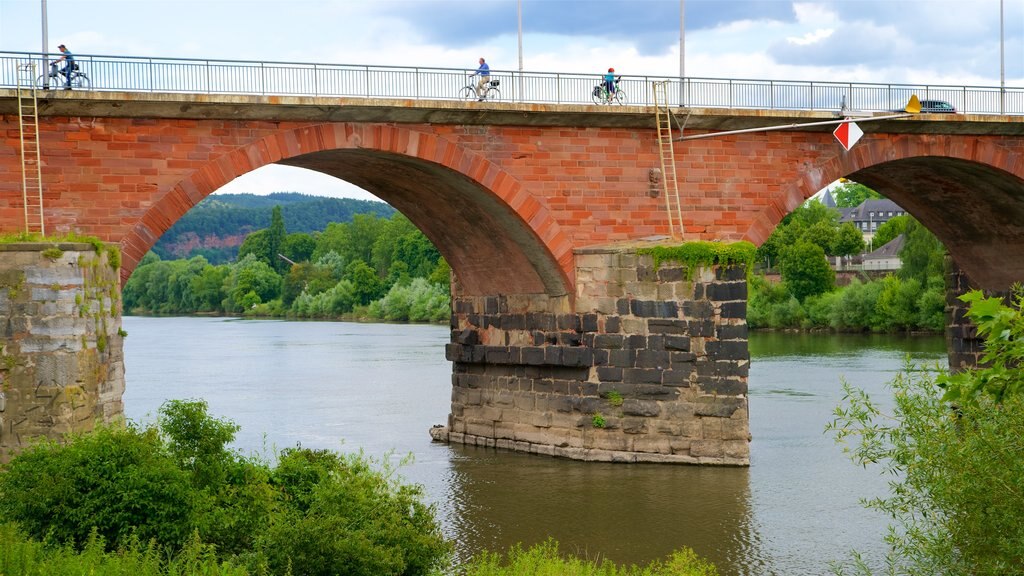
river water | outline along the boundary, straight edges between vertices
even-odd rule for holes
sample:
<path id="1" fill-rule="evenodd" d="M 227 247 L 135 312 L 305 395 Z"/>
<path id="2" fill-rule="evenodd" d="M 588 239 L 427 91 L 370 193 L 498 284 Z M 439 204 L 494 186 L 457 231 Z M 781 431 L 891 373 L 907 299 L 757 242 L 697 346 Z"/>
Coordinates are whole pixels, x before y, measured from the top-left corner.
<path id="1" fill-rule="evenodd" d="M 841 378 L 882 398 L 890 381 L 908 356 L 918 363 L 945 363 L 943 338 L 845 335 L 751 334 L 750 387 L 751 467 L 734 468 L 586 463 L 486 449 L 431 443 L 427 429 L 446 420 L 449 409 L 451 366 L 443 357 L 450 333 L 443 326 L 189 318 L 125 317 L 126 416 L 136 422 L 149 422 L 166 399 L 203 398 L 209 403 L 211 413 L 241 425 L 235 447 L 269 456 L 276 449 L 295 446 L 357 451 L 396 462 L 411 453 L 415 460 L 399 470 L 407 481 L 422 484 L 461 560 L 481 550 L 502 550 L 518 542 L 528 545 L 554 536 L 564 550 L 588 558 L 645 564 L 685 545 L 714 562 L 722 575 L 816 575 L 828 572 L 828 562 L 844 559 L 853 548 L 879 558 L 887 519 L 860 506 L 859 499 L 885 493 L 886 478 L 851 464 L 824 429 L 842 396 Z"/>

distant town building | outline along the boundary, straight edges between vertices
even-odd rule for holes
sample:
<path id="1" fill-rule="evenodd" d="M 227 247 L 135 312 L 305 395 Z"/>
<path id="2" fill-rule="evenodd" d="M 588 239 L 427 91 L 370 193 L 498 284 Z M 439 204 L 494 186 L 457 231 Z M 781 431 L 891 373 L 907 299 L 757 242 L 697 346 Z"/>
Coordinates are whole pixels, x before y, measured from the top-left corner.
<path id="1" fill-rule="evenodd" d="M 899 251 L 903 247 L 905 240 L 905 236 L 901 234 L 881 247 L 873 251 L 863 255 L 861 269 L 865 271 L 875 270 L 876 271 L 887 271 L 900 269 L 901 265 L 901 260 L 899 256 Z"/>
<path id="2" fill-rule="evenodd" d="M 841 214 L 839 223 L 851 222 L 862 232 L 866 241 L 870 241 L 878 227 L 894 217 L 907 214 L 905 210 L 889 199 L 868 199 L 855 208 L 838 208 Z"/>

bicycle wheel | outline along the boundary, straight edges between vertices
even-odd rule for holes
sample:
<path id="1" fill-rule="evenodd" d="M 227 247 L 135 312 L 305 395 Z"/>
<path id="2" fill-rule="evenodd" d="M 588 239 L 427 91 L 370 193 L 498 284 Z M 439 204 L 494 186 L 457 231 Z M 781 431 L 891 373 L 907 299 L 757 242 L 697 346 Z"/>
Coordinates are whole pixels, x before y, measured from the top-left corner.
<path id="1" fill-rule="evenodd" d="M 601 105 L 607 102 L 604 94 L 604 90 L 599 88 L 595 88 L 592 92 L 592 97 L 594 104 Z"/>
<path id="2" fill-rule="evenodd" d="M 627 105 L 627 96 L 625 92 L 621 90 L 617 90 L 613 98 L 615 104 L 622 105 Z"/>
<path id="3" fill-rule="evenodd" d="M 38 88 L 42 88 L 54 85 L 54 79 L 50 78 L 48 81 L 46 73 L 38 76 L 34 85 Z"/>
<path id="4" fill-rule="evenodd" d="M 477 100 L 478 96 L 474 87 L 470 86 L 464 86 L 459 92 L 459 98 L 462 100 Z"/>
<path id="5" fill-rule="evenodd" d="M 89 85 L 90 85 L 88 77 L 83 73 L 79 73 L 74 75 L 73 75 L 71 83 L 74 89 L 89 89 Z"/>
<path id="6" fill-rule="evenodd" d="M 499 89 L 492 86 L 486 90 L 485 95 L 485 100 L 491 100 L 496 101 L 500 100 L 501 96 Z"/>

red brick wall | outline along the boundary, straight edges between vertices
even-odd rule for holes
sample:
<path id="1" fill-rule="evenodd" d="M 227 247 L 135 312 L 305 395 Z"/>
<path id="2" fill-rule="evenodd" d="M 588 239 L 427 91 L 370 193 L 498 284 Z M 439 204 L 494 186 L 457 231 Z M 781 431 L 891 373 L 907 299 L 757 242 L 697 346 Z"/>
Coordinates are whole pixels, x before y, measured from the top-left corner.
<path id="1" fill-rule="evenodd" d="M 652 196 L 649 170 L 659 167 L 655 130 L 341 123 L 309 124 L 287 122 L 44 117 L 40 118 L 47 233 L 75 231 L 122 244 L 126 277 L 161 234 L 196 203 L 236 177 L 267 164 L 279 162 L 323 170 L 368 189 L 406 214 L 436 243 L 457 272 L 467 293 L 573 293 L 573 248 L 669 234 L 664 197 Z M 866 135 L 852 151 L 845 153 L 829 132 L 775 131 L 675 143 L 686 239 L 763 241 L 786 213 L 841 175 L 870 184 L 903 205 L 947 242 L 956 257 L 959 245 L 976 260 L 989 234 L 1024 250 L 1024 192 L 1024 138 L 1000 136 Z M 0 116 L 0 232 L 15 232 L 23 226 L 17 116 Z M 974 238 L 958 236 L 948 206 L 931 206 L 928 189 L 941 203 L 978 204 L 980 221 L 986 213 L 1008 219 L 1002 230 L 971 230 Z M 914 160 L 907 172 L 920 185 L 908 187 L 900 178 L 903 160 Z M 922 159 L 956 160 L 936 163 L 935 171 L 917 170 Z M 1024 263 L 1010 275 L 1024 276 Z M 977 177 L 964 179 L 966 167 Z"/>

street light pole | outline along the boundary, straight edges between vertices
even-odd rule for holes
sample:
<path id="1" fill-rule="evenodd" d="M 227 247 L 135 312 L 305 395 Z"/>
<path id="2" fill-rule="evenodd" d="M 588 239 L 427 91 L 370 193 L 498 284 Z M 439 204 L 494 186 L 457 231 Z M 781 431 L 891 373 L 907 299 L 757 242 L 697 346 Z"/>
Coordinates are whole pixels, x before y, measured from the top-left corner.
<path id="1" fill-rule="evenodd" d="M 1000 88 L 1000 105 L 1001 107 L 1000 112 L 1005 114 L 1005 72 L 1004 49 L 1004 4 L 1003 0 L 1000 0 Z"/>
<path id="2" fill-rule="evenodd" d="M 679 65 L 680 87 L 680 106 L 685 104 L 684 96 L 685 76 L 685 0 L 680 0 L 680 44 L 679 48 L 680 58 Z"/>
<path id="3" fill-rule="evenodd" d="M 523 74 L 523 44 L 522 21 L 522 0 L 517 0 L 517 16 L 518 38 L 518 69 L 520 73 L 518 86 L 519 98 L 521 102 L 523 98 L 522 90 Z"/>
<path id="4" fill-rule="evenodd" d="M 47 69 L 48 39 L 48 30 L 47 7 L 46 0 L 41 0 L 42 43 L 41 50 L 42 56 L 42 73 L 44 78 L 43 85 L 44 89 L 48 88 L 49 80 L 49 73 Z"/>

